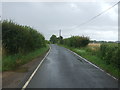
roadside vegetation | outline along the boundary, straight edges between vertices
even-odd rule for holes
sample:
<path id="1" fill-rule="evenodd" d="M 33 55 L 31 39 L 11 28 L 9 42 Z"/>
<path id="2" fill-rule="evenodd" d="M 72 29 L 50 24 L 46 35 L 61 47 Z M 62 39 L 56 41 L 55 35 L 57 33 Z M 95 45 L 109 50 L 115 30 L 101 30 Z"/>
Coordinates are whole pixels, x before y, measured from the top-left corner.
<path id="1" fill-rule="evenodd" d="M 45 52 L 47 52 L 49 48 L 48 44 L 47 46 L 33 51 L 28 53 L 24 54 L 21 53 L 20 55 L 20 53 L 11 55 L 3 56 L 3 59 L 2 64 L 3 62 L 2 66 L 3 68 L 2 69 L 3 71 L 14 70 L 20 66 L 26 63 L 27 63 L 35 58 L 39 56 L 41 56 L 45 54 Z"/>
<path id="2" fill-rule="evenodd" d="M 8 70 L 12 70 L 28 62 L 36 57 L 44 54 L 49 48 L 50 47 L 46 44 L 47 42 L 42 34 L 40 33 L 36 30 L 28 26 L 24 26 L 17 24 L 12 21 L 10 21 L 4 20 L 2 23 L 2 70 L 4 71 Z"/>
<path id="3" fill-rule="evenodd" d="M 89 46 L 79 48 L 75 48 L 64 45 L 62 45 L 62 46 L 71 50 L 75 52 L 81 56 L 85 58 L 91 62 L 98 66 L 104 70 L 117 78 L 120 78 L 120 66 L 119 66 L 120 64 L 119 59 L 120 61 L 118 54 L 120 51 L 120 49 L 119 51 L 117 46 L 117 48 L 113 46 L 116 45 L 114 44 L 112 45 L 111 43 L 109 47 L 109 45 L 108 43 L 104 43 L 104 44 L 106 48 L 105 50 L 107 50 L 103 52 L 102 47 L 103 49 L 103 45 L 102 43 L 100 47 L 96 47 L 95 45 L 95 47 L 91 46 L 87 45 Z M 111 48 L 110 46 L 112 46 Z M 111 50 L 108 50 L 109 49 Z M 111 51 L 112 50 L 114 51 Z"/>
<path id="4" fill-rule="evenodd" d="M 73 36 L 69 38 L 62 39 L 62 43 L 58 43 L 58 45 L 60 45 L 71 50 L 75 52 L 81 56 L 85 58 L 91 62 L 95 64 L 104 70 L 117 78 L 120 78 L 120 59 L 119 55 L 120 51 L 120 48 L 118 43 L 110 43 L 106 42 L 94 43 L 95 42 L 89 43 L 91 42 L 88 37 L 80 36 Z"/>

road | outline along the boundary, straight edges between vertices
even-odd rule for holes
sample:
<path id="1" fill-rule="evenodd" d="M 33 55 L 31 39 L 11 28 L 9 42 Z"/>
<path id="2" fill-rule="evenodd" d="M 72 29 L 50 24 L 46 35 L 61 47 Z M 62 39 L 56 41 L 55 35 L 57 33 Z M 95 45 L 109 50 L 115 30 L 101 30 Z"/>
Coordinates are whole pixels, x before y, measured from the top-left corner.
<path id="1" fill-rule="evenodd" d="M 62 47 L 52 44 L 51 46 L 51 50 L 49 54 L 44 61 L 41 66 L 36 73 L 28 85 L 27 88 L 117 88 L 118 86 L 118 81 L 109 76 L 104 72 L 101 71 L 95 67 L 88 63 L 83 60 L 77 56 L 76 57 L 73 53 Z"/>

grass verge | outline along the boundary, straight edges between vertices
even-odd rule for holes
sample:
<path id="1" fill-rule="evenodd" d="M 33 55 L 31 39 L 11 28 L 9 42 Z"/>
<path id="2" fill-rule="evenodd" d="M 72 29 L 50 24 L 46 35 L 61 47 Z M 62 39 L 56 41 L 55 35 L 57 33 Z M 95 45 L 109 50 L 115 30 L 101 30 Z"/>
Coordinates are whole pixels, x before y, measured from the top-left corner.
<path id="1" fill-rule="evenodd" d="M 120 78 L 120 72 L 119 68 L 118 68 L 111 64 L 106 64 L 104 60 L 103 60 L 99 57 L 95 55 L 93 55 L 89 50 L 88 52 L 86 48 L 74 48 L 63 45 L 59 45 L 61 46 L 71 50 L 72 51 L 76 53 L 89 61 L 93 63 L 99 67 L 104 70 L 108 73 L 109 73 L 113 76 L 117 78 Z"/>
<path id="2" fill-rule="evenodd" d="M 47 46 L 36 50 L 32 52 L 28 53 L 24 55 L 23 54 L 19 54 L 13 55 L 3 56 L 2 61 L 2 71 L 14 70 L 20 66 L 27 63 L 37 57 L 40 56 L 44 55 L 49 49 L 49 48 L 48 44 Z"/>

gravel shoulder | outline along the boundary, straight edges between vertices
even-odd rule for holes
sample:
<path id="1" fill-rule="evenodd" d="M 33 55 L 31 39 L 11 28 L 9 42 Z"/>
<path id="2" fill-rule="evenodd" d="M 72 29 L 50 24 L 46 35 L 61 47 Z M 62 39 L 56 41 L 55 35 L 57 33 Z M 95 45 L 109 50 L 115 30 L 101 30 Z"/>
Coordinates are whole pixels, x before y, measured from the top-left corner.
<path id="1" fill-rule="evenodd" d="M 38 65 L 42 59 L 43 59 L 47 52 L 43 55 L 41 56 L 39 56 L 28 63 L 21 66 L 15 70 L 13 71 L 8 71 L 2 72 L 2 88 L 22 88 L 22 87 L 28 79 L 32 73 Z"/>

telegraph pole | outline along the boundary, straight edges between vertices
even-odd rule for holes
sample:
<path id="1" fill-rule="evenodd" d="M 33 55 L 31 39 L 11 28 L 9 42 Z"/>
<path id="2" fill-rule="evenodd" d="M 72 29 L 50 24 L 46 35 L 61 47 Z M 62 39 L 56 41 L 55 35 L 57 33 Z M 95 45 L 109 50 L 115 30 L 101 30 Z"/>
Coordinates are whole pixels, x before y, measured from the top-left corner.
<path id="1" fill-rule="evenodd" d="M 59 31 L 59 38 L 61 35 L 61 28 Z"/>
<path id="2" fill-rule="evenodd" d="M 59 43 L 62 44 L 63 44 L 63 38 L 61 34 L 62 32 L 60 28 L 59 33 Z"/>

